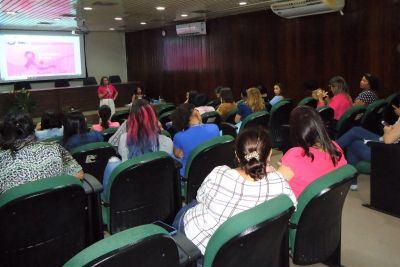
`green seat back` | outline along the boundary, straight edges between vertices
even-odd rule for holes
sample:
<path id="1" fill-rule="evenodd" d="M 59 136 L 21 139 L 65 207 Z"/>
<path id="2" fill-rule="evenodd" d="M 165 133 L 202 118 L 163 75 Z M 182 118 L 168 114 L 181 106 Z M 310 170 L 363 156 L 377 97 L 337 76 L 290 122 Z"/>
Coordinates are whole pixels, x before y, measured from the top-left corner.
<path id="1" fill-rule="evenodd" d="M 379 135 L 383 135 L 383 126 L 381 123 L 387 103 L 385 99 L 379 99 L 368 105 L 365 112 L 364 116 L 362 118 L 361 122 L 361 126 L 366 129 Z"/>
<path id="2" fill-rule="evenodd" d="M 336 125 L 335 134 L 336 138 L 338 138 L 346 132 L 353 127 L 358 126 L 360 125 L 361 121 L 362 118 L 366 110 L 366 106 L 354 106 L 350 108 L 341 116 Z"/>
<path id="3" fill-rule="evenodd" d="M 101 131 L 101 133 L 105 142 L 107 142 L 110 138 L 111 136 L 115 134 L 118 129 L 117 127 L 112 127 L 114 128 L 108 128 Z"/>
<path id="4" fill-rule="evenodd" d="M 221 117 L 219 113 L 216 111 L 209 111 L 211 112 L 206 112 L 201 115 L 202 121 L 204 123 L 213 123 L 219 125 L 221 121 Z"/>
<path id="5" fill-rule="evenodd" d="M 77 147 L 71 150 L 71 154 L 77 161 L 82 167 L 84 172 L 93 175 L 102 184 L 104 171 L 110 157 L 118 155 L 117 154 L 114 148 L 110 143 L 104 142 L 94 142 Z"/>
<path id="6" fill-rule="evenodd" d="M 312 97 L 306 97 L 302 99 L 298 104 L 298 106 L 309 106 L 315 108 L 317 107 L 317 100 Z"/>
<path id="7" fill-rule="evenodd" d="M 223 118 L 223 121 L 229 123 L 235 124 L 235 120 L 234 120 L 237 113 L 237 108 L 236 108 L 232 110 L 226 114 L 225 115 Z"/>
<path id="8" fill-rule="evenodd" d="M 334 117 L 334 111 L 331 107 L 327 106 L 321 106 L 323 107 L 319 107 L 316 109 L 318 113 L 319 113 L 321 117 L 324 122 L 329 122 L 333 121 Z"/>
<path id="9" fill-rule="evenodd" d="M 165 104 L 161 104 L 158 108 L 157 112 L 157 116 L 160 117 L 160 115 L 161 115 L 166 112 L 175 110 L 176 107 L 175 104 L 171 103 L 163 103 Z"/>
<path id="10" fill-rule="evenodd" d="M 366 174 L 370 174 L 371 172 L 371 162 L 367 161 L 361 161 L 359 162 L 358 162 L 356 166 L 355 166 L 358 172 L 361 173 Z"/>
<path id="11" fill-rule="evenodd" d="M 126 161 L 117 166 L 111 173 L 107 187 L 103 189 L 107 192 L 104 200 L 107 206 L 103 209 L 104 217 L 108 220 L 103 222 L 107 224 L 111 233 L 115 233 L 126 229 L 132 227 L 160 220 L 171 223 L 181 206 L 181 202 L 179 189 L 180 181 L 178 175 L 179 171 L 175 165 L 174 159 L 165 152 L 160 151 L 145 154 Z"/>
<path id="12" fill-rule="evenodd" d="M 119 122 L 121 124 L 129 117 L 129 113 L 130 113 L 129 109 L 125 109 L 125 110 L 118 111 L 114 113 L 111 117 L 111 121 L 114 122 Z"/>
<path id="13" fill-rule="evenodd" d="M 290 113 L 293 107 L 292 103 L 286 100 L 281 100 L 283 101 L 280 101 L 271 108 L 268 129 L 270 133 L 271 137 L 271 140 L 273 147 L 279 148 L 282 146 L 283 140 L 282 128 L 280 128 L 284 125 L 288 125 L 289 123 Z"/>
<path id="14" fill-rule="evenodd" d="M 230 167 L 234 167 L 234 138 L 231 136 L 226 135 L 226 136 L 217 137 L 207 141 L 192 150 L 186 162 L 186 166 L 184 176 L 187 180 L 186 189 L 184 187 L 182 194 L 186 199 L 187 204 L 196 197 L 197 191 L 207 175 L 217 166 L 226 165 Z"/>
<path id="15" fill-rule="evenodd" d="M 397 113 L 396 115 L 392 106 L 400 106 L 400 91 L 396 91 L 398 92 L 392 94 L 388 97 L 386 98 L 386 102 L 388 103 L 385 109 L 383 119 L 390 124 L 394 124 L 397 120 L 398 118 Z"/>
<path id="16" fill-rule="evenodd" d="M 56 142 L 60 144 L 62 144 L 63 140 L 63 136 L 56 136 L 58 137 L 54 137 L 42 140 L 42 142 Z"/>
<path id="17" fill-rule="evenodd" d="M 161 134 L 166 136 L 170 138 L 171 138 L 171 134 L 167 131 L 163 129 L 161 130 Z"/>
<path id="18" fill-rule="evenodd" d="M 86 196 L 79 180 L 73 176 L 63 175 L 30 182 L 11 188 L 0 195 L 0 258 L 2 266 L 59 266 L 88 245 L 87 213 Z"/>
<path id="19" fill-rule="evenodd" d="M 147 224 L 128 229 L 106 238 L 98 242 L 83 250 L 67 262 L 63 267 L 88 266 L 131 266 L 135 262 L 134 266 L 178 266 L 179 262 L 178 251 L 174 242 L 165 230 L 157 225 Z"/>
<path id="20" fill-rule="evenodd" d="M 259 112 L 254 112 L 247 116 L 243 121 L 240 128 L 240 131 L 247 128 L 254 127 L 263 126 L 261 127 L 267 128 L 268 126 L 270 114 L 266 111 L 257 111 Z"/>
<path id="21" fill-rule="evenodd" d="M 322 261 L 327 259 L 340 244 L 341 228 L 341 215 L 344 201 L 350 186 L 351 179 L 357 172 L 355 168 L 351 165 L 345 165 L 319 178 L 305 188 L 298 198 L 298 202 L 297 209 L 290 219 L 291 223 L 297 227 L 290 230 L 290 246 L 292 250 L 294 264 L 311 264 Z"/>
<path id="22" fill-rule="evenodd" d="M 293 204 L 289 197 L 285 195 L 280 195 L 255 207 L 240 213 L 230 218 L 219 227 L 210 239 L 206 248 L 204 259 L 204 267 L 231 266 L 284 266 L 279 263 L 281 253 L 285 253 L 288 258 L 288 251 L 281 251 L 283 241 L 288 241 L 283 237 L 287 232 L 288 221 L 294 209 Z"/>
<path id="23" fill-rule="evenodd" d="M 163 113 L 159 116 L 159 120 L 162 125 L 165 130 L 166 128 L 166 123 L 171 121 L 170 116 L 174 111 L 168 111 Z"/>

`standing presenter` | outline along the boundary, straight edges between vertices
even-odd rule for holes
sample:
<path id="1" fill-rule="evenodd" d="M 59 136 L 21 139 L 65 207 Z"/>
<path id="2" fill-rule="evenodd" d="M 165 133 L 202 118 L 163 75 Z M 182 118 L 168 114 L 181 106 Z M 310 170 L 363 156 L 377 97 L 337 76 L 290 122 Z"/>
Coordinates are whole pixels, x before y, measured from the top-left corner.
<path id="1" fill-rule="evenodd" d="M 100 100 L 100 105 L 98 106 L 107 105 L 110 107 L 111 111 L 111 115 L 115 113 L 115 105 L 114 101 L 115 101 L 118 95 L 118 93 L 114 86 L 111 84 L 109 84 L 108 78 L 104 76 L 101 79 L 100 85 L 98 88 L 98 96 Z"/>

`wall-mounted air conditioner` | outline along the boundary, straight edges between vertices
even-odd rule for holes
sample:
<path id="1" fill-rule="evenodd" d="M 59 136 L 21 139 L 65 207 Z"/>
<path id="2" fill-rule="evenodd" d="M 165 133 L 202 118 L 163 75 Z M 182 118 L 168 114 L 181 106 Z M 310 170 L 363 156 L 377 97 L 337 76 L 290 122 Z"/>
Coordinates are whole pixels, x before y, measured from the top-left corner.
<path id="1" fill-rule="evenodd" d="M 176 25 L 176 31 L 178 36 L 197 35 L 206 35 L 206 23 L 204 22 L 194 22 L 192 23 L 191 23 Z"/>
<path id="2" fill-rule="evenodd" d="M 271 4 L 271 10 L 279 16 L 286 18 L 295 18 L 305 16 L 327 13 L 340 11 L 344 8 L 345 0 L 290 0 L 286 1 L 278 2 Z"/>

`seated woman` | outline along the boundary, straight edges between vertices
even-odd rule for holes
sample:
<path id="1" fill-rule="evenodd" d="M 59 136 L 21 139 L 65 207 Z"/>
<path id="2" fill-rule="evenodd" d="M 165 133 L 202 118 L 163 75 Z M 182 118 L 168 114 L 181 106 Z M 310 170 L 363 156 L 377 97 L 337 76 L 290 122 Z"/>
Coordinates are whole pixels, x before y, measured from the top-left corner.
<path id="1" fill-rule="evenodd" d="M 274 105 L 285 98 L 286 96 L 286 90 L 284 84 L 280 83 L 275 83 L 274 86 L 274 96 L 269 102 L 271 105 L 272 106 Z"/>
<path id="2" fill-rule="evenodd" d="M 242 102 L 239 102 L 237 106 L 238 110 L 237 114 L 235 118 L 235 122 L 238 123 L 242 121 L 249 115 L 254 112 L 265 110 L 265 103 L 258 88 L 248 88 L 246 92 L 246 100 Z"/>
<path id="3" fill-rule="evenodd" d="M 379 88 L 379 80 L 376 76 L 369 73 L 364 73 L 360 82 L 360 89 L 362 89 L 362 91 L 356 98 L 354 102 L 354 105 L 368 105 L 372 103 L 378 99 L 376 92 Z"/>
<path id="4" fill-rule="evenodd" d="M 138 100 L 133 103 L 130 114 L 127 121 L 127 131 L 120 136 L 118 147 L 119 154 L 122 158 L 122 162 L 148 152 L 160 151 L 164 151 L 172 155 L 173 146 L 172 141 L 169 137 L 162 135 L 159 127 L 157 118 L 153 107 L 144 100 Z"/>
<path id="5" fill-rule="evenodd" d="M 81 111 L 75 111 L 66 114 L 65 118 L 64 127 L 63 145 L 68 151 L 76 147 L 86 144 L 94 142 L 99 142 L 103 141 L 103 136 L 99 132 L 95 131 L 88 132 L 87 129 L 86 119 Z"/>
<path id="6" fill-rule="evenodd" d="M 169 137 L 162 135 L 158 123 L 154 109 L 146 100 L 139 99 L 134 102 L 129 116 L 126 122 L 126 131 L 121 133 L 118 144 L 118 152 L 123 161 L 151 152 L 164 151 L 172 155 L 173 151 L 173 145 L 172 141 Z M 106 166 L 103 178 L 103 188 L 107 188 L 108 183 L 112 170 L 118 166 L 121 162 L 121 160 L 113 156 L 108 162 L 107 166 Z M 103 199 L 105 195 L 106 189 L 103 192 Z"/>
<path id="7" fill-rule="evenodd" d="M 223 117 L 233 110 L 236 109 L 236 105 L 233 98 L 232 92 L 230 88 L 222 88 L 220 91 L 220 100 L 221 102 L 219 106 L 218 107 L 217 112 Z"/>
<path id="8" fill-rule="evenodd" d="M 202 124 L 202 120 L 200 115 L 195 106 L 187 103 L 186 104 L 182 104 L 176 108 L 176 110 L 171 114 L 172 126 L 177 132 L 174 137 L 173 142 L 173 152 L 176 157 L 181 160 L 182 166 L 180 172 L 183 177 L 185 171 L 186 161 L 189 156 L 190 152 L 199 145 L 210 139 L 220 136 L 219 129 L 217 125 L 213 124 Z"/>
<path id="9" fill-rule="evenodd" d="M 225 166 L 218 166 L 206 177 L 197 193 L 196 200 L 192 202 L 181 210 L 175 218 L 174 225 L 177 229 L 185 234 L 200 250 L 204 254 L 208 243 L 211 237 L 220 225 L 233 216 L 239 213 L 254 207 L 279 195 L 284 194 L 288 195 L 296 205 L 296 199 L 286 180 L 269 165 L 272 150 L 267 131 L 261 128 L 255 128 L 247 129 L 240 133 L 236 139 L 235 150 L 236 159 L 239 167 L 235 169 Z"/>
<path id="10" fill-rule="evenodd" d="M 318 103 L 317 107 L 321 107 L 325 105 L 325 100 L 329 106 L 334 110 L 334 119 L 338 121 L 348 108 L 349 109 L 353 105 L 351 97 L 349 94 L 349 92 L 347 84 L 343 77 L 339 76 L 334 76 L 336 77 L 331 78 L 329 82 L 329 87 L 333 95 L 334 95 L 332 99 L 329 99 L 328 92 L 319 89 L 316 93 Z"/>
<path id="11" fill-rule="evenodd" d="M 59 115 L 52 111 L 47 111 L 42 115 L 41 120 L 41 121 L 37 126 L 35 132 L 35 134 L 38 140 L 42 140 L 55 137 L 59 137 L 63 136 L 63 129 L 60 117 Z"/>
<path id="12" fill-rule="evenodd" d="M 320 177 L 330 172 L 335 169 L 347 164 L 341 148 L 333 141 L 331 141 L 320 116 L 314 109 L 308 106 L 298 106 L 291 112 L 290 123 L 291 142 L 295 146 L 285 153 L 281 160 L 281 165 L 278 170 L 288 181 L 297 199 L 308 185 Z"/>
<path id="13" fill-rule="evenodd" d="M 91 130 L 96 131 L 102 131 L 109 128 L 116 128 L 120 126 L 121 125 L 117 122 L 111 122 L 110 120 L 111 114 L 111 110 L 109 106 L 107 105 L 103 105 L 99 108 L 98 113 L 100 120 L 100 122 L 101 123 L 92 125 L 92 126 Z"/>
<path id="14" fill-rule="evenodd" d="M 133 103 L 137 100 L 142 99 L 146 99 L 147 97 L 144 93 L 141 87 L 137 87 L 135 90 L 133 95 L 132 96 L 132 103 Z"/>
<path id="15" fill-rule="evenodd" d="M 83 180 L 84 174 L 81 167 L 64 148 L 54 142 L 37 142 L 34 130 L 34 124 L 31 118 L 27 113 L 20 112 L 6 114 L 0 126 L 0 194 L 5 191 L 13 187 L 29 182 L 45 178 L 66 174 L 72 175 Z"/>
<path id="16" fill-rule="evenodd" d="M 384 135 L 381 137 L 376 134 L 365 129 L 361 127 L 353 127 L 339 138 L 336 142 L 344 149 L 346 149 L 346 154 L 348 162 L 354 166 L 356 166 L 361 160 L 370 161 L 371 159 L 371 149 L 364 141 L 368 140 L 375 141 L 382 141 L 387 144 L 391 144 L 396 143 L 400 141 L 400 116 L 398 121 L 393 125 L 389 125 L 384 127 Z M 356 179 L 354 179 L 351 188 L 353 190 L 358 190 L 358 184 Z M 396 115 L 400 115 L 400 110 L 395 108 Z"/>

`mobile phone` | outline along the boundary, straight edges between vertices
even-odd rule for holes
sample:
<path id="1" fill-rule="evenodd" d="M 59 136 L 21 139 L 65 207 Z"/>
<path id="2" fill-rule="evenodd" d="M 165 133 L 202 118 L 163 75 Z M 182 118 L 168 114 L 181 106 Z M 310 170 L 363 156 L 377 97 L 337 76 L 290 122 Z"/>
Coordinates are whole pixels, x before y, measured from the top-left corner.
<path id="1" fill-rule="evenodd" d="M 156 221 L 152 223 L 161 227 L 167 231 L 171 235 L 175 235 L 177 233 L 177 229 L 176 229 L 173 227 L 161 221 Z"/>
<path id="2" fill-rule="evenodd" d="M 389 126 L 390 124 L 383 120 L 382 119 L 381 124 L 384 126 Z"/>

